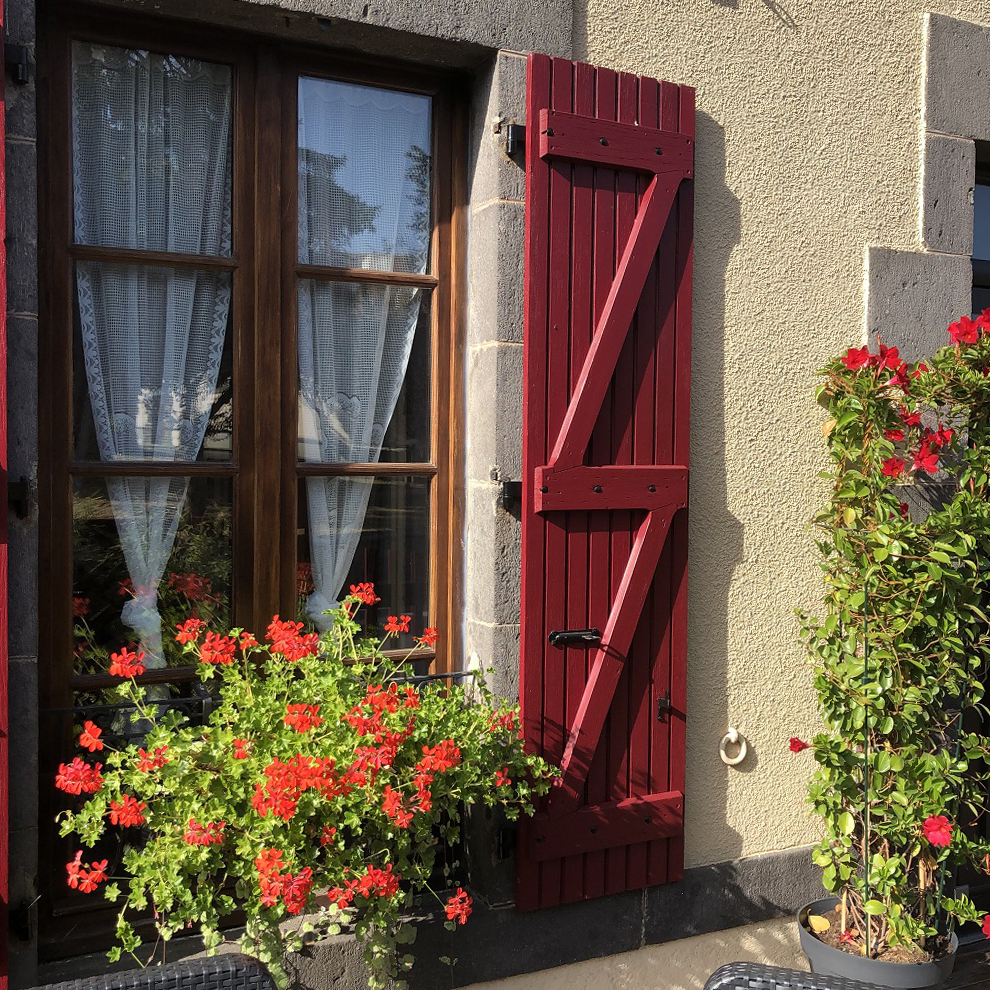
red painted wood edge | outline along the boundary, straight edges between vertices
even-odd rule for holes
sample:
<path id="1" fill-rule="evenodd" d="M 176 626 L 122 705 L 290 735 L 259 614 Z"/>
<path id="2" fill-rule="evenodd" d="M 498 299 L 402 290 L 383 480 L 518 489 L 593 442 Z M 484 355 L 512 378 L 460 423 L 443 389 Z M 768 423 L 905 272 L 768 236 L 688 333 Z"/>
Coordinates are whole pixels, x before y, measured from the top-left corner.
<path id="1" fill-rule="evenodd" d="M 671 791 L 660 794 L 639 796 L 608 804 L 582 807 L 573 813 L 559 818 L 551 818 L 543 812 L 521 823 L 525 828 L 524 841 L 531 845 L 531 859 L 538 861 L 587 852 L 612 848 L 683 834 L 683 793 Z"/>
<path id="2" fill-rule="evenodd" d="M 554 818 L 574 811 L 579 804 L 584 785 L 624 664 L 625 659 L 664 545 L 675 510 L 672 505 L 647 514 L 637 533 L 603 633 L 601 646 L 596 654 L 575 720 L 571 728 L 561 763 L 562 776 L 555 781 L 548 806 L 548 813 Z"/>
<path id="3" fill-rule="evenodd" d="M 549 462 L 550 467 L 564 469 L 578 466 L 583 458 L 634 314 L 640 301 L 647 276 L 654 262 L 659 242 L 675 200 L 681 176 L 655 176 L 643 198 L 627 242 L 574 392 L 569 404 Z"/>
<path id="4" fill-rule="evenodd" d="M 0 990 L 7 990 L 9 969 L 8 943 L 9 917 L 9 785 L 8 652 L 8 548 L 7 491 L 8 471 L 7 448 L 7 386 L 6 363 L 7 348 L 6 303 L 6 252 L 5 247 L 6 223 L 5 108 L 5 68 L 2 51 L 0 53 L 0 231 L 3 235 L 0 239 L 0 933 Z M 3 8 L 0 4 L 0 29 L 3 25 Z"/>
<path id="5" fill-rule="evenodd" d="M 540 157 L 598 164 L 617 169 L 641 171 L 654 174 L 677 172 L 688 179 L 693 173 L 693 139 L 675 132 L 602 120 L 597 118 L 545 109 L 540 112 Z"/>
<path id="6" fill-rule="evenodd" d="M 688 469 L 683 466 L 655 466 L 623 465 L 580 467 L 561 472 L 544 468 L 538 469 L 535 474 L 534 508 L 536 512 L 581 510 L 582 511 L 632 509 L 658 509 L 665 505 L 673 505 L 679 508 L 685 507 L 687 499 Z"/>

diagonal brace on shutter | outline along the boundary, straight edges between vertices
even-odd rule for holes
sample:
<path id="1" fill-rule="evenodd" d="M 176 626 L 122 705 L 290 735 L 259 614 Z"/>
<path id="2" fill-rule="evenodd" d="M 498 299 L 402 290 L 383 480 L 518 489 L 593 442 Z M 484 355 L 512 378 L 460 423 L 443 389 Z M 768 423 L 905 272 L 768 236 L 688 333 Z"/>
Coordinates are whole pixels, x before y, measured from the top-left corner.
<path id="1" fill-rule="evenodd" d="M 677 505 L 669 504 L 647 514 L 638 530 L 607 621 L 600 647 L 597 652 L 565 746 L 561 767 L 562 774 L 555 783 L 548 804 L 548 814 L 552 819 L 574 812 L 580 803 L 585 783 L 625 662 Z"/>
<path id="2" fill-rule="evenodd" d="M 549 461 L 548 467 L 558 470 L 576 467 L 581 463 L 625 340 L 640 300 L 683 175 L 672 173 L 654 176 L 642 200 L 580 373 Z"/>

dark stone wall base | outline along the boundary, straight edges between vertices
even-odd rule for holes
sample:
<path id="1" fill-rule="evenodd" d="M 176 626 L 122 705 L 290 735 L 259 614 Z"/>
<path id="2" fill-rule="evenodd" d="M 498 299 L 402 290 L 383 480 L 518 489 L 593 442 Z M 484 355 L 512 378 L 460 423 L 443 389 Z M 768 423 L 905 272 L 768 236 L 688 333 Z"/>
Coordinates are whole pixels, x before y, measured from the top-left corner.
<path id="1" fill-rule="evenodd" d="M 412 950 L 418 960 L 408 979 L 411 990 L 442 990 L 519 975 L 781 917 L 823 894 L 818 868 L 812 865 L 808 846 L 688 870 L 680 882 L 530 913 L 516 912 L 512 905 L 489 907 L 477 901 L 469 924 L 451 933 L 443 927 L 443 911 L 418 919 L 418 934 Z M 293 985 L 308 990 L 357 990 L 367 986 L 359 946 L 350 938 L 341 936 L 317 944 L 296 961 Z M 41 966 L 39 983 L 79 977 L 110 971 L 105 956 L 97 955 Z M 171 946 L 169 960 L 196 954 L 198 947 L 192 939 Z M 453 967 L 438 962 L 441 955 L 457 960 Z"/>

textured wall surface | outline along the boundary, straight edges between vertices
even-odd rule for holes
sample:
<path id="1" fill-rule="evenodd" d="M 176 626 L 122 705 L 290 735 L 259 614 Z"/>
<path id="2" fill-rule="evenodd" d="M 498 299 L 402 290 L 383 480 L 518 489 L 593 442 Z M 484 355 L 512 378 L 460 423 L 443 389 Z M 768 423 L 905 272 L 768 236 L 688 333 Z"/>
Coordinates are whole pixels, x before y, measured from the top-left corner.
<path id="1" fill-rule="evenodd" d="M 816 369 L 836 350 L 866 340 L 866 272 L 869 249 L 921 252 L 925 11 L 989 25 L 988 0 L 852 0 L 837 5 L 804 0 L 647 0 L 578 0 L 573 57 L 695 86 L 698 106 L 692 429 L 688 772 L 686 810 L 687 863 L 708 863 L 807 841 L 814 834 L 802 802 L 811 761 L 787 752 L 788 736 L 812 734 L 816 726 L 811 681 L 797 638 L 793 608 L 812 605 L 820 595 L 809 522 L 823 496 L 821 417 L 811 395 Z M 752 754 L 737 770 L 723 766 L 716 752 L 719 738 L 731 724 L 748 737 Z M 966 75 L 938 105 L 966 107 L 982 90 Z M 904 315 L 904 303 L 885 307 L 873 291 L 870 308 Z M 873 266 L 890 281 L 891 259 L 874 253 Z"/>

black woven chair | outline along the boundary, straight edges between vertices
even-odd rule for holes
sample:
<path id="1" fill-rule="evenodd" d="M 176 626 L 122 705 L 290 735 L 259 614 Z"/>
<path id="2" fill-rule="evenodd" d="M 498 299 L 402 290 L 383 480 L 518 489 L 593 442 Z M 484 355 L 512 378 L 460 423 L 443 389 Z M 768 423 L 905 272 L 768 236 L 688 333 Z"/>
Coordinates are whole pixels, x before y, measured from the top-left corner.
<path id="1" fill-rule="evenodd" d="M 705 985 L 705 990 L 886 990 L 873 984 L 836 977 L 753 963 L 738 962 L 723 966 L 711 975 Z"/>
<path id="2" fill-rule="evenodd" d="M 225 954 L 209 957 L 195 958 L 165 965 L 130 970 L 47 985 L 37 990 L 277 990 L 274 979 L 259 961 L 249 956 L 240 954 Z"/>

